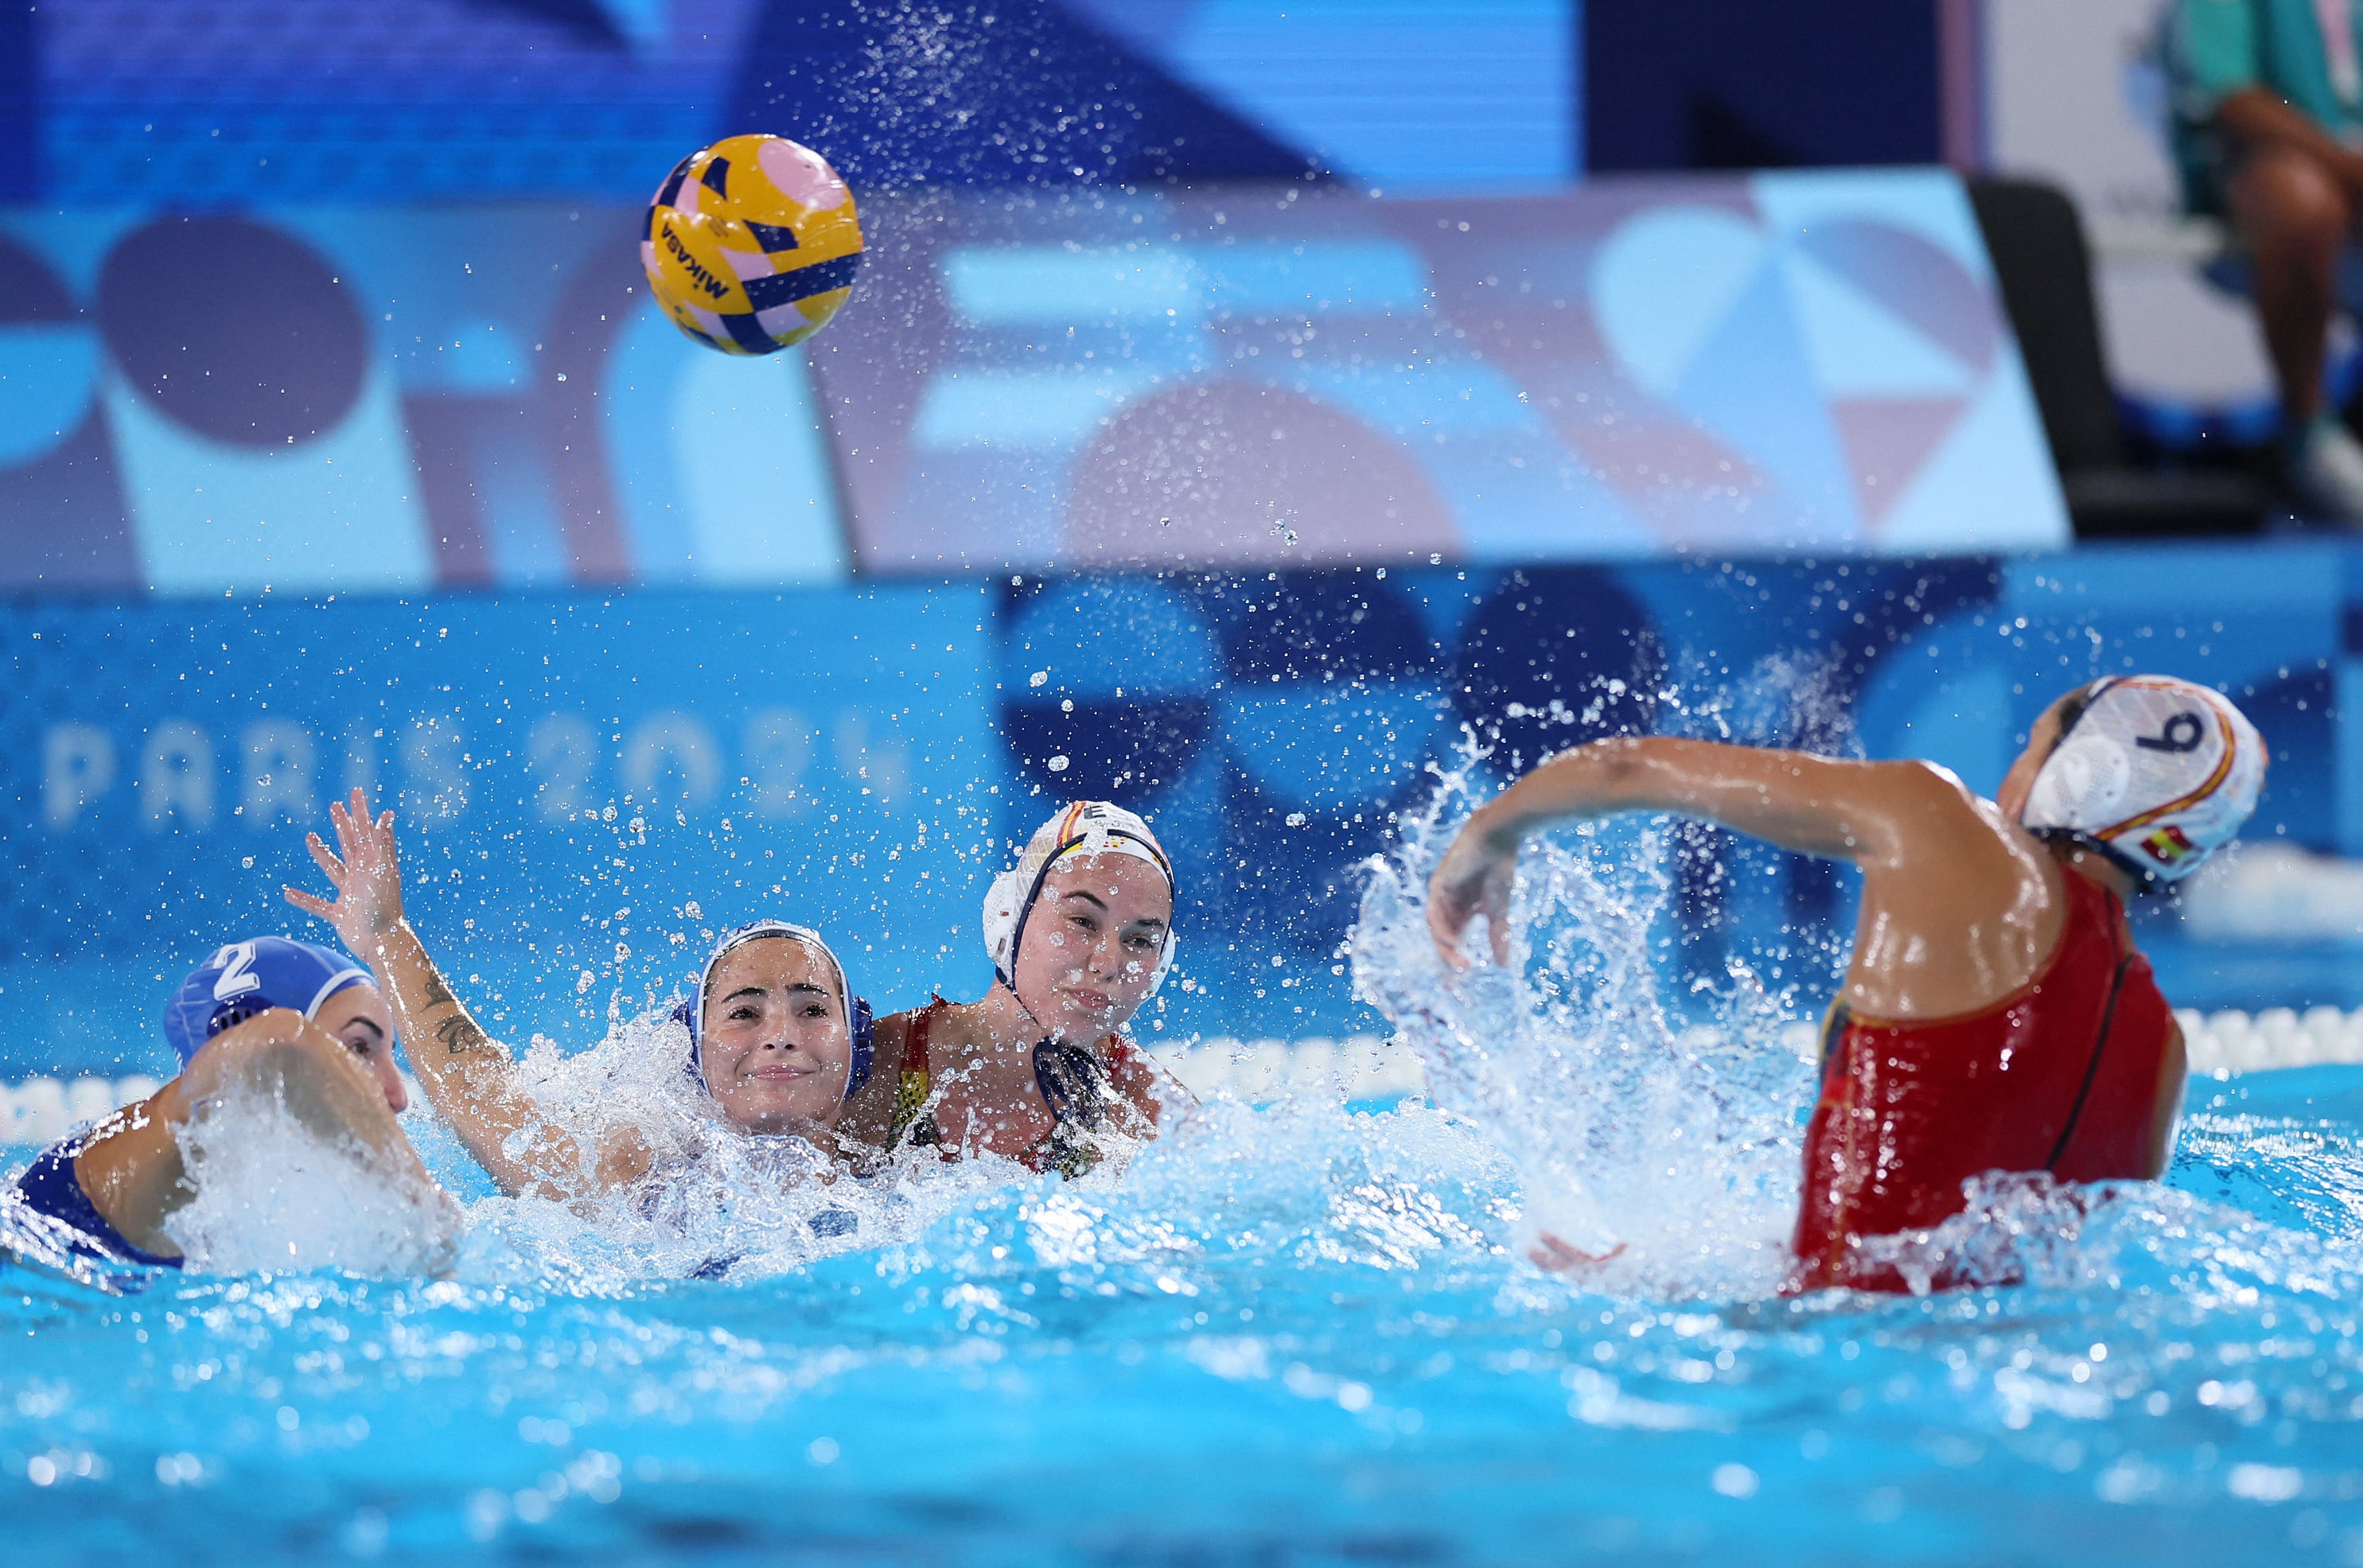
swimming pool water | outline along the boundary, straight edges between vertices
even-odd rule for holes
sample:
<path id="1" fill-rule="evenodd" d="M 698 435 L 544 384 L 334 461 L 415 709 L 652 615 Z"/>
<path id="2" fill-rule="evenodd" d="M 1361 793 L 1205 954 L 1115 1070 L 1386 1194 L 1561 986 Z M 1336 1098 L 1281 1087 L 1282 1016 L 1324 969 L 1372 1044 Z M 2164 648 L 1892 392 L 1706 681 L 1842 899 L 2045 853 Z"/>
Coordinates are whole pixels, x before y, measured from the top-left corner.
<path id="1" fill-rule="evenodd" d="M 2090 1207 L 2073 1246 L 2025 1250 L 2022 1283 L 1930 1297 L 1652 1300 L 1592 1294 L 1531 1271 L 1510 1250 L 1521 1200 L 1513 1166 L 1485 1132 L 1425 1105 L 1354 1115 L 1317 1098 L 1261 1109 L 1216 1102 L 1115 1181 L 1014 1181 L 1006 1170 L 948 1168 L 863 1207 L 861 1231 L 799 1256 L 752 1257 L 721 1281 L 648 1278 L 632 1257 L 553 1210 L 479 1197 L 455 1277 L 429 1284 L 312 1275 L 173 1277 L 118 1298 L 16 1267 L 0 1274 L 0 1506 L 10 1563 L 409 1562 L 1103 1563 L 2363 1562 L 2363 1068 L 2327 1066 L 2194 1084 L 2180 1154 L 2167 1183 L 2123 1187 Z"/>

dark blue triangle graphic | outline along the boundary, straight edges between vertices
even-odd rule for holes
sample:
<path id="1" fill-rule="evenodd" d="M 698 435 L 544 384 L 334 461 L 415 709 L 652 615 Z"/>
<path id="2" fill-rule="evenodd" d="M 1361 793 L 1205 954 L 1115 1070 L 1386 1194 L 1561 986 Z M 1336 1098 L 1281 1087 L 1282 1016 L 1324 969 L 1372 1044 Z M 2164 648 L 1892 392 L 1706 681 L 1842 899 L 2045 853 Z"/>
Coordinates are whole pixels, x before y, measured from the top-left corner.
<path id="1" fill-rule="evenodd" d="M 833 290 L 849 287 L 855 280 L 862 258 L 860 252 L 762 278 L 741 280 L 749 303 L 759 311 L 805 299 Z"/>

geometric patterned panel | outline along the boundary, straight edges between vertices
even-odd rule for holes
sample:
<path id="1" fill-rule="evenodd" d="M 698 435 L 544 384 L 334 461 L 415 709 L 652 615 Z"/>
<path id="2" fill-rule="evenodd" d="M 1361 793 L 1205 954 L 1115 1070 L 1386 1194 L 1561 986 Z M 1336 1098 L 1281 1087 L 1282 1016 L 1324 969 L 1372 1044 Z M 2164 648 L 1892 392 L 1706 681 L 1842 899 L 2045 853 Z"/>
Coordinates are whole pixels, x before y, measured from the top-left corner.
<path id="1" fill-rule="evenodd" d="M 144 590 L 172 595 L 650 581 L 774 584 L 839 580 L 846 571 L 844 531 L 804 358 L 792 351 L 756 364 L 729 364 L 663 325 L 648 298 L 634 247 L 637 204 L 470 208 L 261 208 L 237 215 L 0 213 L 0 581 L 28 588 Z"/>
<path id="2" fill-rule="evenodd" d="M 831 414 L 862 569 L 882 573 L 1266 562 L 1273 565 L 1610 558 L 1668 550 L 1889 553 L 2057 547 L 2068 537 L 2064 503 L 1965 198 L 1949 173 L 1915 171 L 1598 183 L 1558 195 L 1487 201 L 1253 200 L 1227 193 L 1038 198 L 1021 208 L 981 201 L 930 206 L 905 243 L 873 250 L 860 300 L 809 347 Z"/>
<path id="3" fill-rule="evenodd" d="M 2066 540 L 2065 516 L 2026 385 L 1957 182 L 1918 172 L 1602 184 L 1558 195 L 1465 203 L 1204 193 L 863 199 L 873 244 L 852 305 L 808 345 L 757 363 L 725 362 L 655 319 L 635 253 L 638 204 L 254 208 L 240 214 L 0 212 L 0 521 L 13 581 L 192 592 L 684 582 L 782 584 L 879 575 L 1147 566 L 1614 559 L 1675 549 L 1893 553 L 2049 547 Z"/>

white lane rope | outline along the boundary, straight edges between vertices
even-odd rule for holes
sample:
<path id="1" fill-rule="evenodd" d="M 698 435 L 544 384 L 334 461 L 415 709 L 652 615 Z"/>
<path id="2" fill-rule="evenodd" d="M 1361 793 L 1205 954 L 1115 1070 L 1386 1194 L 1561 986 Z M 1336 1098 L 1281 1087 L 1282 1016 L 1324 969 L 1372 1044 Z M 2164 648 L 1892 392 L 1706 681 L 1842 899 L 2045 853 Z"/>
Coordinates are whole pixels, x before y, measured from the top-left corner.
<path id="1" fill-rule="evenodd" d="M 1228 1097 L 1250 1103 L 1318 1093 L 1353 1102 L 1385 1102 L 1425 1094 L 1424 1071 L 1409 1048 L 1376 1034 L 1338 1038 L 1211 1038 L 1150 1048 L 1150 1055 L 1200 1098 Z M 2363 1012 L 2322 1006 L 2301 1012 L 2283 1007 L 2251 1012 L 2178 1010 L 2193 1075 L 2222 1078 L 2241 1073 L 2329 1064 L 2363 1064 Z M 43 1076 L 0 1085 L 0 1145 L 39 1145 L 62 1138 L 78 1126 L 157 1091 L 159 1080 L 136 1075 L 116 1078 L 90 1076 L 67 1080 Z M 1801 1021 L 1782 1029 L 1781 1044 L 1809 1061 L 1816 1053 L 1817 1027 Z M 412 1103 L 425 1103 L 414 1086 Z"/>

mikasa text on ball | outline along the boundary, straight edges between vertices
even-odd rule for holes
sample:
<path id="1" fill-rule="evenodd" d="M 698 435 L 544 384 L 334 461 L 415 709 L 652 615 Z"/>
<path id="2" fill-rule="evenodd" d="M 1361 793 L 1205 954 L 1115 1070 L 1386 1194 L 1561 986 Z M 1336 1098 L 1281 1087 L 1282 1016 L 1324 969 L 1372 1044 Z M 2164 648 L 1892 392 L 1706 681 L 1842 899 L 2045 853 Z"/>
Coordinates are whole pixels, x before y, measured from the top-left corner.
<path id="1" fill-rule="evenodd" d="M 758 134 L 729 137 L 682 161 L 669 175 L 651 204 L 642 248 L 644 267 L 657 299 L 672 321 L 692 337 L 726 353 L 760 356 L 794 345 L 819 330 L 848 299 L 864 247 L 851 192 L 827 162 L 809 149 L 784 138 Z"/>

